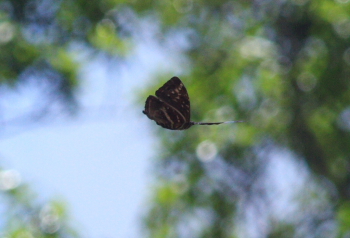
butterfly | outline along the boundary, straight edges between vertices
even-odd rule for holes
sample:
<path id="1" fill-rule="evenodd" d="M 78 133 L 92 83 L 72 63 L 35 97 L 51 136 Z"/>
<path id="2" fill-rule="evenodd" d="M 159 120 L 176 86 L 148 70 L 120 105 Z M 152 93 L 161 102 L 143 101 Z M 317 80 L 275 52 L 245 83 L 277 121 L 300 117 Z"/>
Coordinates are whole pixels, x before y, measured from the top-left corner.
<path id="1" fill-rule="evenodd" d="M 184 85 L 181 80 L 177 77 L 173 77 L 168 81 L 160 88 L 155 92 L 155 96 L 150 95 L 147 99 L 145 104 L 145 108 L 142 112 L 150 119 L 155 121 L 156 123 L 164 128 L 172 130 L 184 130 L 189 128 L 194 125 L 215 125 L 229 123 L 244 122 L 242 121 L 237 121 L 215 122 L 211 123 L 203 122 L 194 122 L 190 121 L 190 102 L 188 94 L 186 89 Z"/>

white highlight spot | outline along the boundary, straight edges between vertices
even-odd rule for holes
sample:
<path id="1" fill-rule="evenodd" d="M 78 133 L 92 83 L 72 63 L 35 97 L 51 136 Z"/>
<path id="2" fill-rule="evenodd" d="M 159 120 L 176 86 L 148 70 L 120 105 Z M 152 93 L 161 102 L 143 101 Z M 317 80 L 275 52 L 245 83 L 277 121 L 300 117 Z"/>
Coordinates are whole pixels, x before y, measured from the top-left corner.
<path id="1" fill-rule="evenodd" d="M 21 177 L 18 171 L 14 170 L 5 170 L 0 172 L 0 189 L 3 190 L 9 190 L 18 187 L 21 181 Z"/>
<path id="2" fill-rule="evenodd" d="M 208 162 L 214 160 L 217 154 L 217 148 L 215 144 L 208 140 L 201 142 L 198 146 L 196 152 L 197 156 L 200 160 L 204 162 Z"/>

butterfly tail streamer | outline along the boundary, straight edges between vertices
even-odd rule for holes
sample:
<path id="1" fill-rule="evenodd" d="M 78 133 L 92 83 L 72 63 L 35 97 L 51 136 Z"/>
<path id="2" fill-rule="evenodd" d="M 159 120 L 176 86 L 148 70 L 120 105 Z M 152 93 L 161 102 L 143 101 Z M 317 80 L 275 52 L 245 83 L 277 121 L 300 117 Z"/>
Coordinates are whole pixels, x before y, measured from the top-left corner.
<path id="1" fill-rule="evenodd" d="M 236 123 L 241 123 L 246 121 L 237 120 L 239 121 L 230 121 L 222 122 L 223 124 Z"/>
<path id="2" fill-rule="evenodd" d="M 245 122 L 243 121 L 227 121 L 223 122 L 191 122 L 192 125 L 216 125 L 223 124 L 236 123 Z"/>

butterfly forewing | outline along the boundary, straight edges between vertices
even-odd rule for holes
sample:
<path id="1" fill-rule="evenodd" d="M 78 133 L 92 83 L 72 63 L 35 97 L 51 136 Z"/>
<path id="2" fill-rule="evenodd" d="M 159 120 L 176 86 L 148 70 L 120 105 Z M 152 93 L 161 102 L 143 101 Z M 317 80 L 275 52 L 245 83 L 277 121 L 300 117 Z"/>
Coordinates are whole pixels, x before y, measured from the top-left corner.
<path id="1" fill-rule="evenodd" d="M 149 96 L 146 101 L 144 113 L 148 116 L 148 118 L 155 121 L 156 123 L 164 128 L 175 130 L 187 129 L 186 122 L 184 118 L 174 109 L 165 102 L 161 101 L 162 100 L 154 96 Z"/>
<path id="2" fill-rule="evenodd" d="M 182 130 L 187 129 L 193 125 L 216 125 L 224 123 L 242 122 L 240 121 L 214 122 L 190 122 L 190 102 L 188 94 L 186 89 L 184 85 L 178 77 L 173 77 L 160 88 L 155 92 L 157 97 L 153 96 L 149 96 L 146 101 L 145 106 L 145 110 L 142 112 L 147 115 L 149 119 L 153 120 L 159 125 L 165 128 L 173 130 Z"/>
<path id="3" fill-rule="evenodd" d="M 178 111 L 178 113 L 182 115 L 182 116 L 186 122 L 190 122 L 190 102 L 188 94 L 186 89 L 184 85 L 178 77 L 173 77 L 155 92 L 156 96 L 164 102 L 170 105 L 174 110 Z"/>

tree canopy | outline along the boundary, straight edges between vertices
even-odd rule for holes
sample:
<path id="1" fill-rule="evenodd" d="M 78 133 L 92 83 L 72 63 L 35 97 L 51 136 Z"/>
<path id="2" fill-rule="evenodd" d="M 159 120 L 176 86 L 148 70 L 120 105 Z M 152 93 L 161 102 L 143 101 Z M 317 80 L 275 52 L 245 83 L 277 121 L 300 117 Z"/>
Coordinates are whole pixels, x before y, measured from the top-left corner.
<path id="1" fill-rule="evenodd" d="M 12 0 L 0 2 L 0 84 L 13 87 L 20 82 L 34 79 L 44 81 L 52 93 L 44 94 L 52 100 L 43 106 L 43 111 L 59 101 L 70 110 L 75 109 L 74 91 L 79 82 L 77 71 L 81 62 L 75 60 L 74 50 L 77 46 L 123 59 L 133 47 L 131 40 L 137 32 L 137 22 L 150 19 L 160 27 L 155 40 L 160 44 L 172 39 L 185 58 L 180 76 L 190 95 L 193 121 L 245 120 L 245 123 L 209 127 L 197 126 L 185 131 L 169 131 L 159 127 L 156 132 L 159 136 L 158 157 L 153 159 L 155 182 L 149 209 L 144 218 L 144 227 L 148 237 L 214 237 L 219 238 L 250 237 L 344 237 L 350 233 L 350 108 L 350 2 L 346 0 L 326 0 L 228 1 L 154 0 L 115 1 L 109 0 L 87 1 Z M 160 86 L 172 76 L 161 71 L 157 80 Z M 62 230 L 54 230 L 55 237 L 66 237 Z M 153 94 L 156 89 L 152 85 L 144 95 Z"/>

